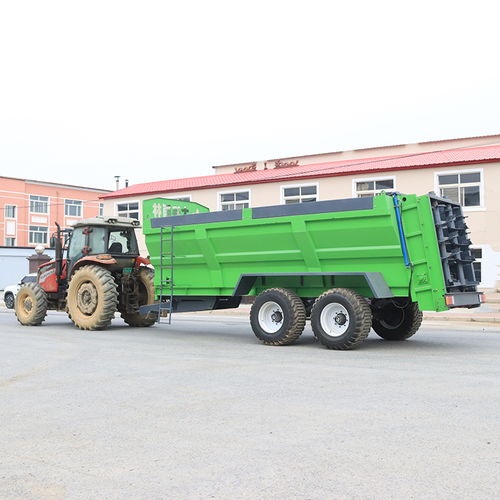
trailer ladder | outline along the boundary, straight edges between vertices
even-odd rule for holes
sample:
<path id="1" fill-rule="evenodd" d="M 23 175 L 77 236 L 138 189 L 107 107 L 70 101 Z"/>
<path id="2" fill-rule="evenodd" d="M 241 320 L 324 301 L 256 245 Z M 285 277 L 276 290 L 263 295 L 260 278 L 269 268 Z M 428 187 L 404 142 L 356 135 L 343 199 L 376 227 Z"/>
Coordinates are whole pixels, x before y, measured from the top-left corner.
<path id="1" fill-rule="evenodd" d="M 167 311 L 168 324 L 171 324 L 174 290 L 174 231 L 174 225 L 160 227 L 160 265 L 159 301 L 157 322 L 161 323 L 162 311 Z M 168 302 L 168 308 L 162 307 L 164 300 Z"/>

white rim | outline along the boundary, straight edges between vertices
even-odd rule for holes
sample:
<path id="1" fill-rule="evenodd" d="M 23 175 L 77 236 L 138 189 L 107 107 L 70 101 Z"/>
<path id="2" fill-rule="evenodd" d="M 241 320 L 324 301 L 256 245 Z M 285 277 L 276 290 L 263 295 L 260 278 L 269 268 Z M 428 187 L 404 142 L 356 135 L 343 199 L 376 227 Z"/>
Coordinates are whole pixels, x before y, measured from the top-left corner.
<path id="1" fill-rule="evenodd" d="M 260 309 L 258 315 L 258 321 L 260 326 L 265 332 L 270 333 L 275 333 L 281 328 L 283 324 L 284 314 L 282 309 L 280 305 L 274 301 L 270 301 L 263 304 Z"/>
<path id="2" fill-rule="evenodd" d="M 320 317 L 320 323 L 323 330 L 327 335 L 334 337 L 338 337 L 344 334 L 349 327 L 350 321 L 349 314 L 346 308 L 342 305 L 338 303 L 330 303 L 325 306 L 321 312 Z"/>

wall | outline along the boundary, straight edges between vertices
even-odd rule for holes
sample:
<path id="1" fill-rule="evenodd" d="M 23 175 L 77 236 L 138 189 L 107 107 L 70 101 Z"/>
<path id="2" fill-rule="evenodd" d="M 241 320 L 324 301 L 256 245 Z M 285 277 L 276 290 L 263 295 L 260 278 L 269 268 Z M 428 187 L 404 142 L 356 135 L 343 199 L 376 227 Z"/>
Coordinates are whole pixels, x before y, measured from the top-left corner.
<path id="1" fill-rule="evenodd" d="M 300 165 L 306 165 L 334 161 L 369 158 L 385 156 L 411 154 L 435 151 L 454 148 L 471 147 L 483 145 L 500 144 L 500 135 L 487 136 L 448 140 L 427 142 L 370 148 L 347 151 L 343 151 L 309 155 L 284 158 L 280 159 L 285 161 L 298 160 Z M 236 169 L 247 166 L 254 162 L 231 164 L 216 166 L 212 167 L 214 174 L 232 173 Z M 255 162 L 257 170 L 274 167 L 274 160 L 268 160 Z"/>
<path id="2" fill-rule="evenodd" d="M 56 230 L 55 221 L 63 227 L 68 227 L 74 221 L 78 219 L 97 216 L 99 212 L 99 195 L 106 193 L 108 191 L 88 188 L 4 177 L 0 177 L 0 245 L 6 245 L 6 237 L 15 237 L 17 246 L 37 246 L 29 243 L 29 226 L 34 225 L 48 228 L 47 244 L 51 233 Z M 41 195 L 49 198 L 48 214 L 30 213 L 30 195 Z M 82 217 L 65 216 L 65 199 L 82 201 Z M 15 219 L 5 219 L 5 205 L 16 205 L 17 213 Z"/>
<path id="3" fill-rule="evenodd" d="M 0 274 L 0 290 L 3 290 L 7 286 L 17 284 L 23 276 L 29 273 L 29 263 L 27 258 L 36 252 L 31 248 L 0 247 L 0 268 L 2 271 Z M 54 251 L 49 249 L 44 252 L 52 258 L 54 257 Z"/>

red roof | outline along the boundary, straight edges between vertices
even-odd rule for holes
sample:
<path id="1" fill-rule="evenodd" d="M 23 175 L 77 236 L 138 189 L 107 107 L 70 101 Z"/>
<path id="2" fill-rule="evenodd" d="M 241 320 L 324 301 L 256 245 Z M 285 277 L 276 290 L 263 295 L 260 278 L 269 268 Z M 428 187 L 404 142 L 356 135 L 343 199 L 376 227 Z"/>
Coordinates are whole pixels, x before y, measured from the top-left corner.
<path id="1" fill-rule="evenodd" d="M 347 160 L 312 164 L 294 167 L 276 168 L 239 173 L 229 173 L 152 182 L 137 184 L 100 196 L 103 199 L 172 192 L 188 191 L 219 187 L 275 182 L 311 178 L 341 176 L 376 172 L 461 165 L 500 161 L 500 145 L 447 150 L 440 151 L 381 157 Z"/>

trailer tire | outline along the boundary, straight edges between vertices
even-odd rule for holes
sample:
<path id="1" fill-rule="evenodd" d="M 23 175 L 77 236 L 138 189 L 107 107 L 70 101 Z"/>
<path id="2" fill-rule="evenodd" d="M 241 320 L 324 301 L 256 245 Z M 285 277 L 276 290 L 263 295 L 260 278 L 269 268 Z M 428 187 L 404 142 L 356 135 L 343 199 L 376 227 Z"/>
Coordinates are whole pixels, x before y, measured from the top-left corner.
<path id="1" fill-rule="evenodd" d="M 16 296 L 15 307 L 15 312 L 17 319 L 22 325 L 29 326 L 39 326 L 45 319 L 48 307 L 48 301 L 46 293 L 38 283 L 27 283 L 21 286 Z"/>
<path id="2" fill-rule="evenodd" d="M 76 271 L 70 281 L 67 296 L 67 304 L 68 314 L 73 323 L 79 328 L 83 330 L 100 330 L 108 327 L 114 317 L 118 304 L 118 295 L 117 286 L 113 276 L 108 269 L 95 265 L 85 265 Z"/>
<path id="3" fill-rule="evenodd" d="M 397 305 L 396 301 L 390 300 L 385 300 L 382 302 L 376 302 L 372 305 L 373 315 L 373 319 L 372 326 L 377 335 L 386 340 L 395 341 L 400 341 L 408 339 L 416 333 L 421 325 L 423 317 L 422 313 L 418 308 L 417 302 L 412 302 L 404 306 Z"/>
<path id="4" fill-rule="evenodd" d="M 139 292 L 139 296 L 138 300 L 139 306 L 153 304 L 155 301 L 155 289 L 153 277 L 149 270 L 141 269 L 138 273 L 137 277 Z M 129 326 L 136 327 L 148 327 L 153 325 L 157 320 L 157 313 L 149 313 L 145 315 L 140 314 L 137 312 L 129 313 L 125 311 L 121 311 L 121 317 Z"/>
<path id="5" fill-rule="evenodd" d="M 370 306 L 364 297 L 353 290 L 342 288 L 336 288 L 327 291 L 317 298 L 311 312 L 311 325 L 315 336 L 321 344 L 329 349 L 342 350 L 349 350 L 357 347 L 365 340 L 369 333 L 372 320 Z"/>
<path id="6" fill-rule="evenodd" d="M 280 288 L 271 288 L 263 292 L 257 296 L 250 312 L 250 320 L 253 331 L 257 338 L 267 345 L 288 345 L 294 342 L 302 333 L 305 326 L 306 316 L 304 304 L 297 294 L 288 289 Z"/>

